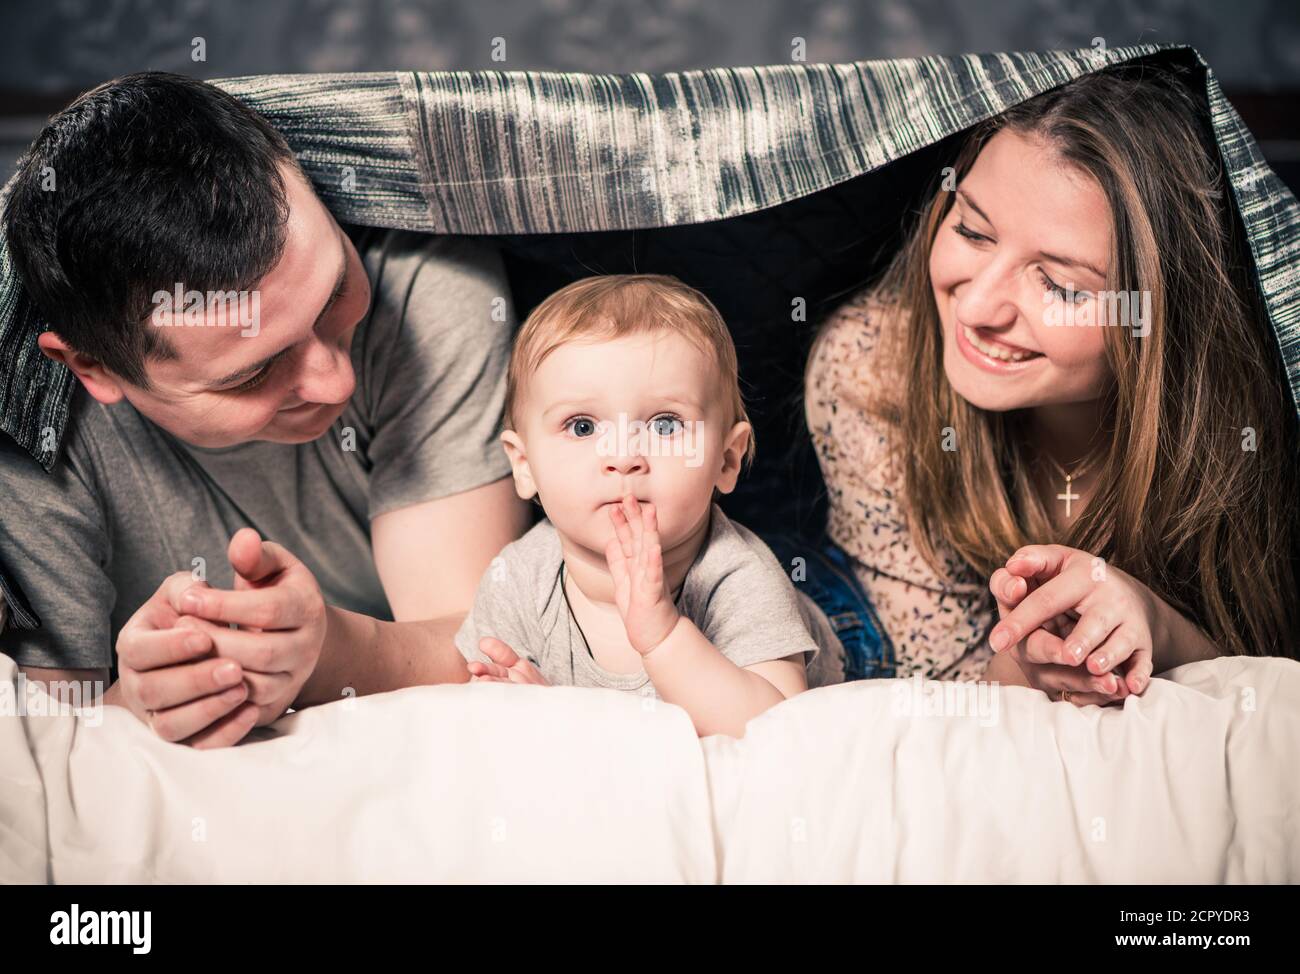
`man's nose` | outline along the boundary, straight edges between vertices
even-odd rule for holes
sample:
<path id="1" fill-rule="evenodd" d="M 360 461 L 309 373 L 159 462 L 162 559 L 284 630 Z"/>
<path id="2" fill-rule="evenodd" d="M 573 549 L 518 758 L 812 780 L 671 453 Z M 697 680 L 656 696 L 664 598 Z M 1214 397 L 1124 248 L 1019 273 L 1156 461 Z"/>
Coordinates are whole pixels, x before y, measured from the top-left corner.
<path id="1" fill-rule="evenodd" d="M 349 351 L 339 348 L 336 344 L 316 340 L 308 351 L 303 366 L 303 378 L 295 392 L 305 401 L 318 403 L 337 404 L 347 401 L 354 391 L 356 382 Z"/>

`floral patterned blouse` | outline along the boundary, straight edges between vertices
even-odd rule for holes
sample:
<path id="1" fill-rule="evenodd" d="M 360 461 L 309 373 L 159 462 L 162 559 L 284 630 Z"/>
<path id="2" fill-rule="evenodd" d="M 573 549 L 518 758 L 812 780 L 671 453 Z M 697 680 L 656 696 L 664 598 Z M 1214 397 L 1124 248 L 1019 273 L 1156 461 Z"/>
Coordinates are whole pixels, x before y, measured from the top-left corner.
<path id="1" fill-rule="evenodd" d="M 870 359 L 878 343 L 883 316 L 867 290 L 852 297 L 829 316 L 810 363 L 805 394 L 806 418 L 829 494 L 829 534 L 853 559 L 855 570 L 895 648 L 898 676 L 951 680 L 979 680 L 993 654 L 986 639 L 996 619 L 996 605 L 984 580 L 945 543 L 937 546 L 945 571 L 937 575 L 916 550 L 902 509 L 902 475 L 891 462 L 881 421 L 844 399 L 843 390 L 884 378 L 870 367 Z"/>

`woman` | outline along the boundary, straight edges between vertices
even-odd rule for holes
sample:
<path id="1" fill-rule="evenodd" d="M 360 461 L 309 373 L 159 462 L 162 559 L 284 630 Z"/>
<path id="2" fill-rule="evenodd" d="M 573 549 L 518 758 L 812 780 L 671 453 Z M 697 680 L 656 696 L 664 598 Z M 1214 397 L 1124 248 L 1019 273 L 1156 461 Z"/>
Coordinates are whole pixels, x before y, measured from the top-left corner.
<path id="1" fill-rule="evenodd" d="M 830 494 L 829 532 L 849 554 L 896 647 L 900 673 L 947 679 L 987 678 L 1030 686 L 1080 705 L 1109 703 L 1144 690 L 1152 673 L 1218 654 L 1293 655 L 1296 627 L 1296 456 L 1293 412 L 1267 317 L 1258 300 L 1216 147 L 1179 77 L 1145 66 L 1095 73 L 1020 105 L 975 129 L 883 278 L 830 315 L 811 352 L 806 380 L 807 418 Z"/>

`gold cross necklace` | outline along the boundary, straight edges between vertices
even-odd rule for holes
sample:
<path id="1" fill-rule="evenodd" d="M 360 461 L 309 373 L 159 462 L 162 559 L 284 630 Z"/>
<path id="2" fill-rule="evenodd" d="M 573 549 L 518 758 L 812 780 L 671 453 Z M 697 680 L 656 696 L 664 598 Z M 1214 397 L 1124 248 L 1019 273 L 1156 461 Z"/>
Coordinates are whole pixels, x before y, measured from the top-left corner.
<path id="1" fill-rule="evenodd" d="M 1073 472 L 1068 472 L 1049 454 L 1044 450 L 1044 454 L 1052 465 L 1057 469 L 1064 480 L 1064 493 L 1056 495 L 1056 500 L 1064 500 L 1066 505 L 1066 514 L 1067 520 L 1072 514 L 1072 501 L 1081 499 L 1081 495 L 1071 492 L 1072 481 L 1083 477 L 1091 466 L 1095 463 L 1096 458 L 1088 459 L 1078 465 Z"/>

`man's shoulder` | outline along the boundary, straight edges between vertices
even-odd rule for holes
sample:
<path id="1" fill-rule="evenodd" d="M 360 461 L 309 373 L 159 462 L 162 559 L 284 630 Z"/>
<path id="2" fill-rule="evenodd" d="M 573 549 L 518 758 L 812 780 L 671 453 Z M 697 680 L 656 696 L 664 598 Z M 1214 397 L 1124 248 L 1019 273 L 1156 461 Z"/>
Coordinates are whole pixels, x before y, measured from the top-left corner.
<path id="1" fill-rule="evenodd" d="M 373 280 L 381 274 L 406 273 L 408 278 L 416 270 L 430 264 L 453 271 L 497 274 L 500 268 L 501 255 L 499 247 L 488 238 L 458 235 L 448 235 L 395 228 L 377 228 L 343 224 L 342 228 L 352 241 Z"/>
<path id="2" fill-rule="evenodd" d="M 354 243 L 372 287 L 371 307 L 359 330 L 364 347 L 377 344 L 377 349 L 395 349 L 395 335 L 408 331 L 408 325 L 417 324 L 416 343 L 439 356 L 458 353 L 469 335 L 489 337 L 500 355 L 507 355 L 514 317 L 502 254 L 495 244 L 484 238 L 440 235 L 409 230 L 345 227 Z"/>
<path id="3" fill-rule="evenodd" d="M 51 496 L 70 476 L 89 484 L 96 479 L 93 472 L 104 464 L 104 456 L 122 450 L 124 438 L 134 440 L 133 452 L 139 455 L 150 435 L 149 424 L 125 403 L 118 406 L 116 415 L 110 415 L 110 409 L 92 398 L 78 382 L 69 401 L 68 416 L 63 435 L 58 444 L 59 454 L 52 471 L 48 476 L 38 462 L 7 436 L 0 436 L 0 478 L 12 489 L 19 489 L 17 485 L 30 484 L 40 489 L 42 496 Z"/>

